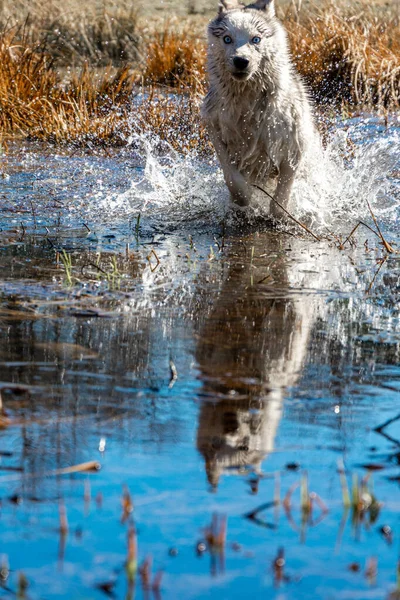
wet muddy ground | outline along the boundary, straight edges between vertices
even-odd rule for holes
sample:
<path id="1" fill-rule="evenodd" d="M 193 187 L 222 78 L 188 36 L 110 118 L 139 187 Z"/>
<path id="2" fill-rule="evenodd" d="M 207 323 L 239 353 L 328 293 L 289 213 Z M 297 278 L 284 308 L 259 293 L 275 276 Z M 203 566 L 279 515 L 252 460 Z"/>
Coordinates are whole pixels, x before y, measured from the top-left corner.
<path id="1" fill-rule="evenodd" d="M 245 598 L 397 598 L 399 534 L 400 394 L 400 262 L 397 254 L 387 254 L 375 235 L 365 228 L 342 249 L 334 235 L 319 242 L 295 230 L 272 231 L 258 224 L 244 228 L 225 221 L 220 209 L 194 196 L 184 218 L 185 196 L 176 210 L 172 196 L 177 190 L 158 178 L 158 203 L 145 187 L 124 211 L 133 187 L 150 176 L 135 152 L 97 157 L 32 147 L 13 147 L 2 163 L 0 255 L 0 388 L 3 405 L 0 435 L 0 491 L 1 505 L 0 596 L 6 598 Z M 394 212 L 381 214 L 385 234 L 394 244 L 398 239 L 398 219 Z M 196 171 L 193 187 L 221 186 L 220 175 Z M 398 182 L 393 171 L 390 186 L 395 198 Z M 342 242 L 355 223 L 347 222 Z"/>

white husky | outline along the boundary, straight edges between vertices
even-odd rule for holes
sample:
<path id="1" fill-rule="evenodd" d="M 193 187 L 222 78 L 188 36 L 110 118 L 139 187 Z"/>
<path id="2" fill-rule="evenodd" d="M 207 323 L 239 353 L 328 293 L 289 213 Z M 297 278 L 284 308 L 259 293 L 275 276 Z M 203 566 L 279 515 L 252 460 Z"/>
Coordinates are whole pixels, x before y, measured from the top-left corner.
<path id="1" fill-rule="evenodd" d="M 247 206 L 258 193 L 254 185 L 265 186 L 271 183 L 275 201 L 269 208 L 273 216 L 283 216 L 277 203 L 287 206 L 296 172 L 305 153 L 316 138 L 310 102 L 300 77 L 295 71 L 291 62 L 285 30 L 275 16 L 273 0 L 260 0 L 248 6 L 238 4 L 236 0 L 221 0 L 219 14 L 209 25 L 208 65 L 210 84 L 210 90 L 203 103 L 202 114 L 223 170 L 225 181 L 230 191 L 232 200 L 242 206 Z"/>

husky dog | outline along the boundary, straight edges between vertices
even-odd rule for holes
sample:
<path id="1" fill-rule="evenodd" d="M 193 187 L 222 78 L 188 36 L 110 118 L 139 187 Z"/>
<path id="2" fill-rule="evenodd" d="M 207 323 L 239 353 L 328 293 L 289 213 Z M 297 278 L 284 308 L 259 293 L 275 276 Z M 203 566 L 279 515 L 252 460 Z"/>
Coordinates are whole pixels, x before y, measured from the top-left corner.
<path id="1" fill-rule="evenodd" d="M 235 0 L 221 0 L 218 16 L 208 26 L 208 65 L 210 88 L 202 106 L 202 115 L 219 159 L 232 200 L 241 206 L 248 206 L 257 194 L 255 186 L 274 185 L 270 188 L 276 200 L 269 209 L 273 217 L 279 217 L 283 215 L 277 203 L 287 206 L 296 172 L 307 149 L 316 138 L 310 103 L 303 83 L 291 62 L 285 30 L 275 16 L 273 0 L 258 0 L 246 7 Z"/>

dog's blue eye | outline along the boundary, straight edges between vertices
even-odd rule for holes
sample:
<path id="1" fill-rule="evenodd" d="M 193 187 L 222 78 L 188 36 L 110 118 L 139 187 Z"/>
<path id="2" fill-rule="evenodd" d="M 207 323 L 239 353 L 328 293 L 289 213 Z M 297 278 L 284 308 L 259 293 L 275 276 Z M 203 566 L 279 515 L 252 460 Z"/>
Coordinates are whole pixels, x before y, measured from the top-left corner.
<path id="1" fill-rule="evenodd" d="M 229 44 L 232 43 L 232 39 L 229 35 L 225 35 L 227 36 L 224 36 L 223 40 L 225 44 Z"/>
<path id="2" fill-rule="evenodd" d="M 261 38 L 258 36 L 254 36 L 251 41 L 254 44 L 259 44 L 261 42 Z"/>

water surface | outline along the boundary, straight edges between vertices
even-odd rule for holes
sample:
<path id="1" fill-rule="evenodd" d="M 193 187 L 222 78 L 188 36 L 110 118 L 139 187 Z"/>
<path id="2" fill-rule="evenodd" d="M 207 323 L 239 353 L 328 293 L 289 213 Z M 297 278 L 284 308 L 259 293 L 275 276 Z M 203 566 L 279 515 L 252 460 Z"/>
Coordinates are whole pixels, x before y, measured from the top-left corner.
<path id="1" fill-rule="evenodd" d="M 343 124 L 329 150 L 341 145 L 343 132 L 351 130 L 356 148 L 352 163 L 336 171 L 337 187 L 324 196 L 322 187 L 299 181 L 295 194 L 307 194 L 310 205 L 318 198 L 336 217 L 313 222 L 314 232 L 330 237 L 319 242 L 291 227 L 272 232 L 260 219 L 243 228 L 229 215 L 220 174 L 194 157 L 156 156 L 129 148 L 114 155 L 98 156 L 16 145 L 2 161 L 1 205 L 0 386 L 4 411 L 0 436 L 1 597 L 23 597 L 21 572 L 28 582 L 26 598 L 282 598 L 395 598 L 399 541 L 400 371 L 400 262 L 397 254 L 387 255 L 375 235 L 360 225 L 354 244 L 338 249 L 359 218 L 374 225 L 361 198 L 367 194 L 389 241 L 398 242 L 398 130 L 369 121 Z M 355 477 L 364 482 L 358 510 L 344 508 L 340 473 L 343 468 L 350 488 Z M 128 532 L 136 531 L 140 573 L 127 572 Z M 70 474 L 61 471 L 88 461 L 97 461 L 102 468 Z M 226 520 L 226 538 L 219 545 L 210 533 L 211 520 L 218 519 L 216 534 Z M 312 501 L 311 514 L 301 507 L 307 478 Z M 60 512 L 66 511 L 68 530 L 60 533 Z M 134 509 L 123 512 L 127 505 L 127 489 Z"/>

